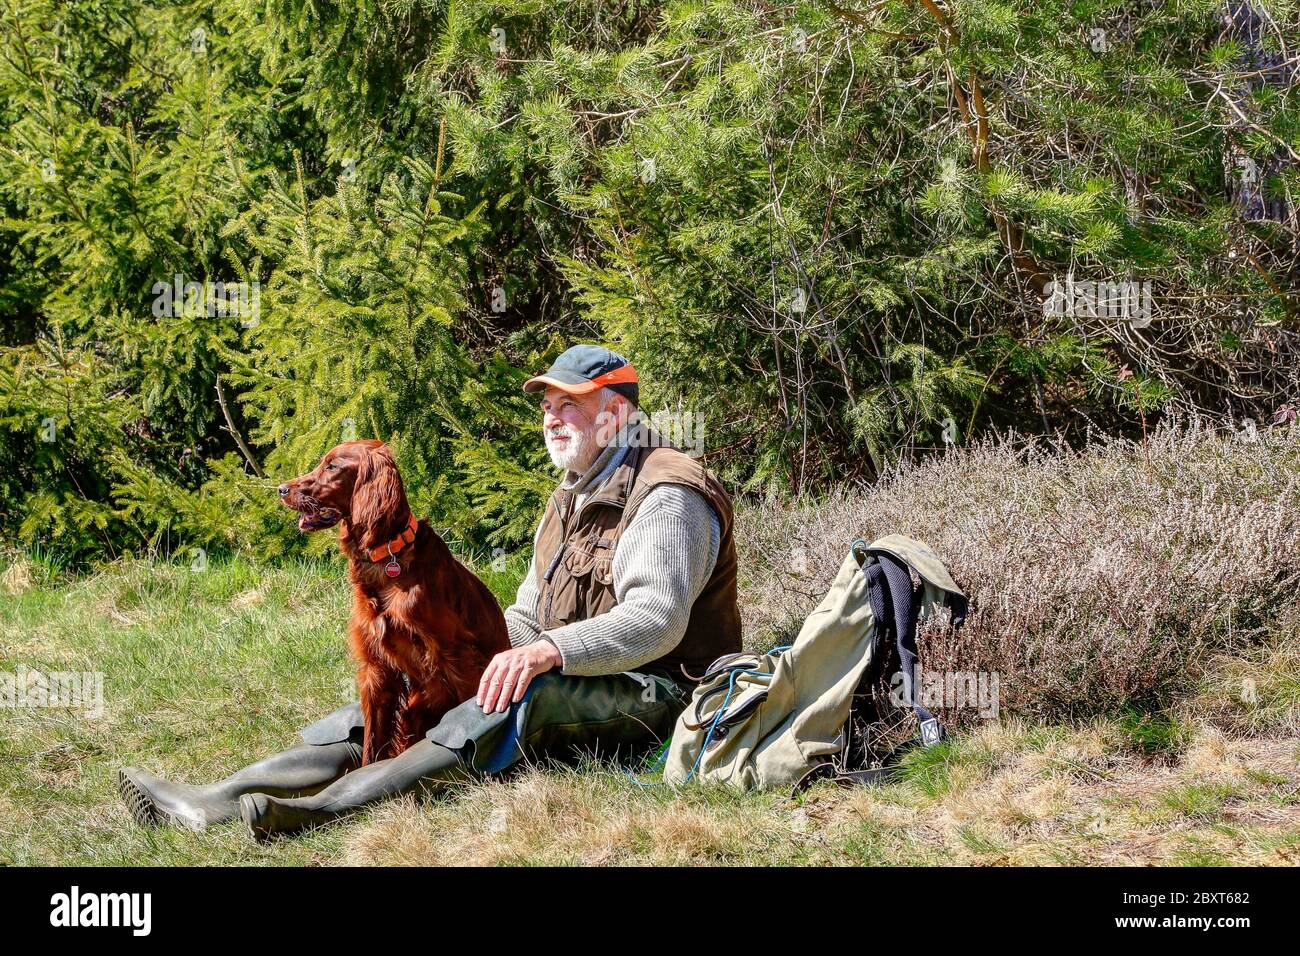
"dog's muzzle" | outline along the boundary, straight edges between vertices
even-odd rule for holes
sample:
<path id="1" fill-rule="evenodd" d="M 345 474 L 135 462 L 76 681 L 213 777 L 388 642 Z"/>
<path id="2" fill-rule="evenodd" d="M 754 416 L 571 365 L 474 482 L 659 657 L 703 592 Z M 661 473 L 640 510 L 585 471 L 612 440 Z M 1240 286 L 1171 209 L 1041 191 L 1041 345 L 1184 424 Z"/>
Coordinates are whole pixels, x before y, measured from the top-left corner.
<path id="1" fill-rule="evenodd" d="M 314 511 L 304 512 L 300 515 L 298 523 L 299 530 L 305 532 L 312 532 L 335 526 L 342 518 L 341 512 L 330 508 L 323 508 Z"/>
<path id="2" fill-rule="evenodd" d="M 312 532 L 331 527 L 341 520 L 342 514 L 338 509 L 320 506 L 309 496 L 302 495 L 288 484 L 282 484 L 277 489 L 283 505 L 300 513 L 298 524 L 299 531 Z"/>

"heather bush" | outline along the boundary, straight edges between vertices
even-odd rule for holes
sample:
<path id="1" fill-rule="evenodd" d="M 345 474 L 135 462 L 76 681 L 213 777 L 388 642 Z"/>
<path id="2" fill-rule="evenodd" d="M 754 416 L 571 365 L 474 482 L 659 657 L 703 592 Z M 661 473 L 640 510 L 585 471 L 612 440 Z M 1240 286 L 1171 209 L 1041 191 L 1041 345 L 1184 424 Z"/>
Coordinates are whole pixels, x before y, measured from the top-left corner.
<path id="1" fill-rule="evenodd" d="M 1115 712 L 1126 705 L 1157 706 L 1192 684 L 1211 655 L 1244 651 L 1271 633 L 1282 637 L 1300 626 L 1295 604 L 1300 573 L 1300 427 L 1225 432 L 1196 422 L 1161 426 L 1143 443 L 1104 438 L 1078 451 L 1013 436 L 991 438 L 914 466 L 901 466 L 875 487 L 844 486 L 821 500 L 791 505 L 773 498 L 745 510 L 738 528 L 747 642 L 762 647 L 792 633 L 825 591 L 853 539 L 904 533 L 932 544 L 973 602 L 966 625 L 956 633 L 932 620 L 919 636 L 922 667 L 932 670 L 995 671 L 1000 675 L 1002 711 L 1054 719 Z M 959 723 L 968 711 L 946 715 Z"/>

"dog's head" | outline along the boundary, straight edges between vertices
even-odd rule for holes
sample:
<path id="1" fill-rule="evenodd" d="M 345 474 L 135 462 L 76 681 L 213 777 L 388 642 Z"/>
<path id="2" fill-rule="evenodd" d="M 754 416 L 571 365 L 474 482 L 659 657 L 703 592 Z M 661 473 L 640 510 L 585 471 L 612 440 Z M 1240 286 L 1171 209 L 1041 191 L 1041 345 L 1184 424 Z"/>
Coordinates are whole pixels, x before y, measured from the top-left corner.
<path id="1" fill-rule="evenodd" d="M 384 443 L 370 439 L 341 443 L 327 452 L 314 470 L 279 486 L 279 493 L 282 503 L 301 514 L 298 524 L 300 531 L 311 532 L 331 527 L 345 519 L 355 527 L 370 528 L 384 524 L 389 517 L 395 514 L 404 498 L 402 485 L 392 453 Z"/>

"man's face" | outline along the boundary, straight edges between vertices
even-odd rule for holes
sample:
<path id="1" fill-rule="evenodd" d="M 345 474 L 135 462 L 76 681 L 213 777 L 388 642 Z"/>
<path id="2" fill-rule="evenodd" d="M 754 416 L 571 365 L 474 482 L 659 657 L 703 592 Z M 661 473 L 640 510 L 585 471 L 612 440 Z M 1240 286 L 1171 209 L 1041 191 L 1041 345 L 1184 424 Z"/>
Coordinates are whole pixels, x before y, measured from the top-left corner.
<path id="1" fill-rule="evenodd" d="M 545 393 L 541 403 L 544 436 L 548 452 L 556 467 L 580 473 L 585 472 L 599 455 L 601 450 L 616 433 L 618 409 L 621 397 L 616 395 L 606 406 L 599 390 L 586 395 L 574 395 L 550 386 Z"/>

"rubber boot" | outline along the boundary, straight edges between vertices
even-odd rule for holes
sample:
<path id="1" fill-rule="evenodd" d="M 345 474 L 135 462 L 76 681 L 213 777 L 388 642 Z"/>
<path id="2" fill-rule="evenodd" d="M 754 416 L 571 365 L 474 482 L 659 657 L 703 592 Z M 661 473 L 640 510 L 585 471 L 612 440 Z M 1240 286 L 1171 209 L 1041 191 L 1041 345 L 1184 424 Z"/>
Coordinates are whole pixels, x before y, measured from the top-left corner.
<path id="1" fill-rule="evenodd" d="M 134 820 L 141 826 L 169 824 L 197 830 L 234 819 L 239 815 L 239 800 L 242 795 L 255 792 L 291 797 L 314 794 L 361 765 L 361 746 L 348 741 L 328 744 L 299 746 L 259 761 L 214 784 L 199 786 L 170 782 L 134 767 L 122 768 L 118 774 L 118 789 Z"/>
<path id="2" fill-rule="evenodd" d="M 246 794 L 240 798 L 240 814 L 256 840 L 265 841 L 273 835 L 286 835 L 327 823 L 358 809 L 385 799 L 416 791 L 436 792 L 448 785 L 474 779 L 474 775 L 464 764 L 456 752 L 424 738 L 396 758 L 377 761 L 349 773 L 317 794 L 293 799 L 282 799 L 263 793 Z"/>

